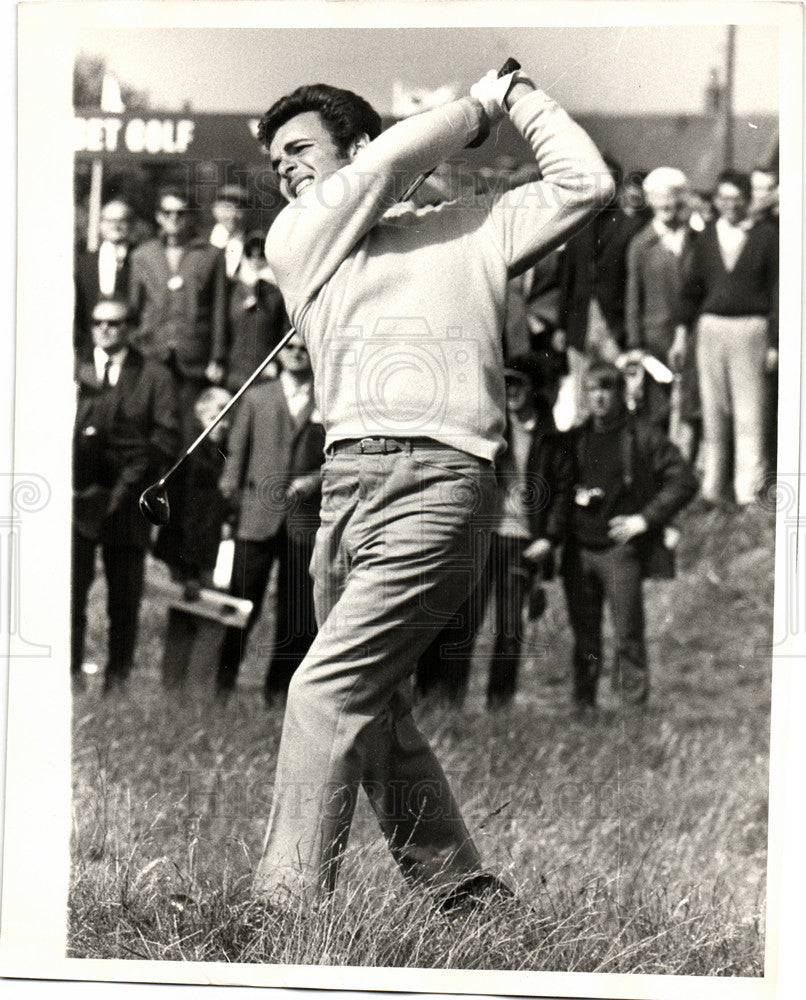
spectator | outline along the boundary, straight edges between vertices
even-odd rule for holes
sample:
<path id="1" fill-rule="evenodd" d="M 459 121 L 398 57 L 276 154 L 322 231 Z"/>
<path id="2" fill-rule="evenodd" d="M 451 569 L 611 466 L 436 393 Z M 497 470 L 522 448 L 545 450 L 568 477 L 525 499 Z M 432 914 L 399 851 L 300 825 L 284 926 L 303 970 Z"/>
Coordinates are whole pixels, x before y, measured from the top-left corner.
<path id="1" fill-rule="evenodd" d="M 749 215 L 756 220 L 762 218 L 777 222 L 779 209 L 779 177 L 777 169 L 765 166 L 756 166 L 750 173 L 751 199 L 749 210 Z"/>
<path id="2" fill-rule="evenodd" d="M 718 217 L 696 240 L 688 263 L 679 312 L 680 324 L 690 328 L 696 323 L 697 361 L 703 421 L 703 500 L 716 505 L 725 499 L 729 470 L 732 464 L 735 502 L 742 507 L 754 501 L 765 476 L 764 434 L 766 376 L 777 369 L 778 317 L 778 228 L 771 220 L 749 218 L 750 185 L 747 176 L 731 170 L 720 174 L 715 200 Z"/>
<path id="3" fill-rule="evenodd" d="M 578 709 L 585 711 L 595 706 L 602 655 L 601 631 L 603 602 L 606 598 L 610 607 L 616 645 L 612 679 L 622 704 L 644 704 L 650 688 L 645 642 L 642 578 L 648 575 L 671 575 L 670 559 L 664 545 L 663 528 L 697 491 L 696 479 L 677 449 L 654 426 L 628 416 L 623 401 L 624 382 L 621 372 L 610 363 L 594 363 L 586 374 L 584 385 L 590 416 L 568 436 L 574 463 L 574 493 L 563 565 L 563 576 L 571 626 L 574 637 L 573 668 L 573 698 Z"/>
<path id="4" fill-rule="evenodd" d="M 523 638 L 522 619 L 526 594 L 542 594 L 541 584 L 553 573 L 554 551 L 564 541 L 571 488 L 571 465 L 567 450 L 558 436 L 552 415 L 562 364 L 552 351 L 532 352 L 512 358 L 505 372 L 508 446 L 501 460 L 499 487 L 501 491 L 501 512 L 492 535 L 487 574 L 495 600 L 496 637 L 489 669 L 487 692 L 487 708 L 498 708 L 510 703 L 515 694 Z"/>
<path id="5" fill-rule="evenodd" d="M 559 325 L 564 334 L 564 346 L 568 353 L 570 379 L 564 389 L 564 407 L 568 414 L 563 419 L 563 429 L 581 421 L 584 415 L 581 389 L 583 372 L 591 359 L 615 361 L 625 342 L 625 295 L 628 245 L 645 223 L 640 215 L 629 216 L 619 207 L 618 193 L 621 189 L 621 169 L 614 161 L 608 161 L 608 167 L 617 186 L 617 193 L 611 203 L 594 218 L 593 222 L 570 239 L 565 248 L 560 284 Z"/>
<path id="6" fill-rule="evenodd" d="M 686 331 L 675 326 L 683 279 L 684 262 L 691 252 L 695 235 L 688 225 L 688 184 L 686 176 L 676 168 L 658 167 L 647 176 L 644 185 L 647 200 L 654 218 L 633 240 L 628 249 L 625 319 L 626 323 L 626 345 L 629 350 L 652 355 L 678 375 L 680 390 L 676 417 L 681 425 L 678 442 L 689 461 L 693 459 L 696 446 L 699 404 L 693 344 L 686 344 Z M 672 400 L 672 386 L 644 377 L 645 416 L 668 434 Z"/>
<path id="7" fill-rule="evenodd" d="M 166 363 L 173 373 L 183 422 L 184 444 L 192 438 L 194 416 L 193 407 L 197 397 L 208 383 L 218 384 L 223 380 L 226 355 L 226 280 L 222 254 L 193 233 L 189 200 L 178 189 L 165 189 L 159 194 L 157 220 L 160 235 L 138 246 L 132 255 L 130 299 L 139 323 L 135 342 L 143 354 Z"/>
<path id="8" fill-rule="evenodd" d="M 619 206 L 626 216 L 639 218 L 644 225 L 652 219 L 652 212 L 646 201 L 644 182 L 648 174 L 646 170 L 636 169 L 631 171 L 625 176 L 619 196 Z"/>
<path id="9" fill-rule="evenodd" d="M 507 358 L 533 350 L 543 351 L 551 347 L 558 322 L 561 255 L 560 250 L 553 250 L 526 271 L 510 280 L 508 284 L 504 328 L 504 353 Z"/>
<path id="10" fill-rule="evenodd" d="M 102 298 L 116 298 L 127 300 L 129 285 L 133 212 L 129 204 L 121 198 L 113 198 L 102 207 L 100 218 L 101 243 L 97 251 L 83 253 L 77 256 L 75 271 L 75 296 L 74 349 L 78 360 L 90 361 L 94 346 L 92 331 L 92 312 L 97 302 Z"/>
<path id="11" fill-rule="evenodd" d="M 238 184 L 227 184 L 220 188 L 211 209 L 215 224 L 210 232 L 209 241 L 213 247 L 224 252 L 226 276 L 230 281 L 234 281 L 243 257 L 245 237 L 245 223 L 248 206 L 248 192 Z"/>
<path id="12" fill-rule="evenodd" d="M 274 561 L 278 561 L 278 599 L 275 623 L 275 645 L 263 687 L 266 703 L 284 699 L 292 674 L 306 653 L 316 633 L 312 588 L 309 572 L 321 496 L 320 474 L 325 434 L 313 401 L 311 364 L 302 338 L 295 334 L 280 353 L 282 368 L 279 378 L 265 378 L 249 388 L 237 410 L 229 441 L 229 457 L 220 482 L 222 493 L 238 509 L 231 593 L 253 601 L 253 610 L 245 630 L 230 627 L 223 642 L 217 681 L 218 693 L 225 698 L 233 691 L 248 636 L 258 616 Z"/>
<path id="13" fill-rule="evenodd" d="M 170 374 L 158 363 L 143 356 L 128 345 L 127 304 L 119 299 L 100 300 L 92 310 L 93 356 L 78 365 L 78 395 L 73 444 L 73 491 L 71 676 L 76 687 L 83 686 L 82 664 L 84 651 L 87 596 L 93 580 L 97 546 L 101 547 L 107 586 L 107 611 L 109 620 L 108 653 L 104 683 L 105 691 L 124 684 L 132 668 L 149 530 L 137 507 L 141 491 L 163 473 L 174 457 L 179 445 L 178 422 Z"/>
<path id="14" fill-rule="evenodd" d="M 225 464 L 224 443 L 229 426 L 225 417 L 186 459 L 167 487 L 170 507 L 175 512 L 170 521 L 160 529 L 153 554 L 168 565 L 173 580 L 183 585 L 185 600 L 197 600 L 202 587 L 211 587 L 226 510 L 225 501 L 217 485 Z M 194 405 L 193 439 L 215 419 L 232 397 L 224 387 L 208 386 L 199 396 Z"/>
<path id="15" fill-rule="evenodd" d="M 765 220 L 779 226 L 779 177 L 777 167 L 773 165 L 756 167 L 751 172 L 751 202 L 748 214 L 754 219 Z M 775 469 L 777 464 L 778 384 L 778 371 L 776 365 L 774 370 L 769 370 L 766 375 L 765 411 L 764 422 L 764 447 L 765 461 L 768 468 Z"/>
<path id="16" fill-rule="evenodd" d="M 289 326 L 281 296 L 263 254 L 265 235 L 262 231 L 254 231 L 245 239 L 243 256 L 230 293 L 229 308 L 230 347 L 227 365 L 227 385 L 233 393 L 239 389 L 259 364 L 277 344 Z"/>

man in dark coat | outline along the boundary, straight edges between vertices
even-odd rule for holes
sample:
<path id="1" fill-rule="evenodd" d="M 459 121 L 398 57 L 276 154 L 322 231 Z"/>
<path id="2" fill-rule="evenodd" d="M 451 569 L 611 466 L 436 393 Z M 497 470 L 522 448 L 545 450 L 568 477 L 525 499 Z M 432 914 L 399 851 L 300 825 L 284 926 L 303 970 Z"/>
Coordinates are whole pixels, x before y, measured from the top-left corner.
<path id="1" fill-rule="evenodd" d="M 590 416 L 567 436 L 575 467 L 573 498 L 564 558 L 563 574 L 570 621 L 574 636 L 574 699 L 580 710 L 594 707 L 602 655 L 601 631 L 603 602 L 606 597 L 611 610 L 616 643 L 613 683 L 622 704 L 644 704 L 650 688 L 645 644 L 642 580 L 647 575 L 671 575 L 671 554 L 664 548 L 664 528 L 675 514 L 697 493 L 697 479 L 678 451 L 656 427 L 629 417 L 625 409 L 623 375 L 613 364 L 595 362 L 586 374 L 584 384 Z"/>
<path id="2" fill-rule="evenodd" d="M 131 234 L 133 215 L 130 205 L 120 198 L 115 198 L 106 203 L 101 210 L 100 223 L 101 242 L 98 251 L 89 251 L 77 256 L 75 267 L 74 351 L 80 361 L 88 361 L 93 352 L 92 322 L 92 310 L 99 299 L 116 297 L 126 301 L 128 294 L 131 265 Z"/>
<path id="3" fill-rule="evenodd" d="M 253 601 L 253 611 L 245 630 L 230 627 L 223 642 L 217 683 L 219 692 L 224 698 L 234 689 L 248 634 L 258 617 L 273 564 L 279 561 L 278 596 L 275 632 L 275 645 L 265 680 L 264 695 L 267 703 L 284 698 L 291 676 L 307 652 L 316 633 L 312 586 L 309 570 L 319 518 L 324 430 L 313 401 L 311 364 L 302 338 L 296 334 L 280 353 L 282 370 L 278 378 L 265 378 L 248 390 L 239 406 L 228 440 L 229 455 L 220 483 L 221 492 L 238 508 L 231 593 Z"/>
<path id="4" fill-rule="evenodd" d="M 87 598 L 94 575 L 96 548 L 101 546 L 108 592 L 109 644 L 105 678 L 105 690 L 124 684 L 132 668 L 149 530 L 137 507 L 141 491 L 166 469 L 179 448 L 178 420 L 170 374 L 160 363 L 145 358 L 128 344 L 127 303 L 115 299 L 99 301 L 92 312 L 93 356 L 78 366 L 78 395 L 73 444 L 72 622 L 71 673 L 76 686 L 81 686 Z"/>

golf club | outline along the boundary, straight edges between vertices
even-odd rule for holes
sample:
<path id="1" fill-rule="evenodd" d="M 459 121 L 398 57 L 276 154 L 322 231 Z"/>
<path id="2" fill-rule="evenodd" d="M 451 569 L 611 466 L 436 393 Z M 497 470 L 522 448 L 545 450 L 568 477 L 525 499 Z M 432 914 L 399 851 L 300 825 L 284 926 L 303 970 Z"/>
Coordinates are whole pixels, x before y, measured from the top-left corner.
<path id="1" fill-rule="evenodd" d="M 155 483 L 144 490 L 139 499 L 139 506 L 142 514 L 152 525 L 161 526 L 167 524 L 170 518 L 170 507 L 166 487 L 168 481 L 185 461 L 220 422 L 295 334 L 296 330 L 292 326 L 275 347 L 259 365 L 243 385 L 232 397 L 215 418 L 209 423 L 169 470 Z"/>
<path id="2" fill-rule="evenodd" d="M 237 402 L 279 352 L 289 341 L 296 331 L 292 326 L 278 344 L 257 368 L 216 417 L 211 421 L 162 478 L 144 490 L 139 499 L 139 506 L 143 517 L 155 526 L 162 526 L 168 523 L 170 518 L 170 507 L 166 486 L 167 482 Z M 431 169 L 418 177 L 405 192 L 401 200 L 408 200 L 436 168 Z M 521 68 L 519 61 L 509 57 L 497 74 L 500 78 Z"/>

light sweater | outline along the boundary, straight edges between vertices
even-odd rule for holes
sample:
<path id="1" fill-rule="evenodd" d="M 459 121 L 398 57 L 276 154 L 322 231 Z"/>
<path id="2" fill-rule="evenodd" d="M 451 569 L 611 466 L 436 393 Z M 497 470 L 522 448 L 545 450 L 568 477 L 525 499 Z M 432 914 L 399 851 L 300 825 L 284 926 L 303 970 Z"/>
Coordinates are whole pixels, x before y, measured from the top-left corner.
<path id="1" fill-rule="evenodd" d="M 292 322 L 305 340 L 313 366 L 315 395 L 327 431 L 326 446 L 340 440 L 375 435 L 430 438 L 491 461 L 504 447 L 504 384 L 501 339 L 507 281 L 565 240 L 612 197 L 612 180 L 591 139 L 547 95 L 537 90 L 514 103 L 510 118 L 532 146 L 543 179 L 513 189 L 426 207 L 393 203 L 415 177 L 462 150 L 479 132 L 481 106 L 469 97 L 408 119 L 387 130 L 357 154 L 351 163 L 306 189 L 279 214 L 266 239 L 266 257 L 274 272 Z"/>

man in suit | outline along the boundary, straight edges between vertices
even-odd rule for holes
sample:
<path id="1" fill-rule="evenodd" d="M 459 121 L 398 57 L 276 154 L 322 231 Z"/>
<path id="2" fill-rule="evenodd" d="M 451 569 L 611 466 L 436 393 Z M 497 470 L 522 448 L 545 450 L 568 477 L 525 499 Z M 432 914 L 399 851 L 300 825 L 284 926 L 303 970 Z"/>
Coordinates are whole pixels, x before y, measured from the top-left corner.
<path id="1" fill-rule="evenodd" d="M 628 215 L 619 207 L 618 192 L 610 204 L 595 217 L 592 222 L 568 241 L 563 256 L 560 280 L 559 309 L 559 327 L 564 333 L 555 345 L 568 351 L 569 377 L 563 391 L 563 407 L 571 412 L 563 419 L 561 429 L 581 422 L 585 415 L 582 386 L 585 372 L 591 361 L 600 359 L 614 362 L 623 346 L 625 337 L 625 292 L 627 268 L 627 253 L 630 242 L 646 222 L 640 214 Z M 608 161 L 608 168 L 619 192 L 621 188 L 621 168 L 614 161 Z"/>
<path id="2" fill-rule="evenodd" d="M 108 593 L 109 641 L 105 680 L 105 691 L 124 684 L 132 668 L 149 530 L 138 509 L 138 499 L 144 487 L 158 477 L 174 458 L 179 445 L 178 420 L 170 374 L 160 363 L 145 358 L 128 344 L 128 305 L 120 299 L 102 299 L 92 310 L 93 355 L 78 366 L 78 395 L 73 444 L 72 624 L 71 673 L 75 686 L 81 687 L 88 593 L 94 576 L 96 549 L 101 546 Z"/>
<path id="3" fill-rule="evenodd" d="M 224 252 L 226 273 L 229 281 L 234 281 L 244 254 L 244 246 L 246 237 L 245 226 L 246 214 L 248 206 L 248 192 L 238 184 L 228 184 L 222 186 L 217 193 L 211 209 L 215 223 L 209 235 L 209 241 L 212 246 Z"/>
<path id="4" fill-rule="evenodd" d="M 226 277 L 222 253 L 193 232 L 190 204 L 185 194 L 177 189 L 165 189 L 160 193 L 156 217 L 160 231 L 158 236 L 140 245 L 132 255 L 130 302 L 138 320 L 138 329 L 133 342 L 144 355 L 165 363 L 174 374 L 186 441 L 192 432 L 193 404 L 207 383 L 219 384 L 223 379 L 226 354 Z"/>
<path id="5" fill-rule="evenodd" d="M 279 560 L 278 599 L 275 646 L 263 687 L 266 702 L 284 699 L 292 674 L 307 652 L 316 633 L 312 585 L 309 573 L 321 497 L 320 468 L 323 460 L 324 431 L 313 401 L 311 364 L 303 339 L 296 334 L 280 353 L 282 370 L 278 378 L 261 380 L 246 393 L 238 409 L 229 438 L 229 456 L 220 484 L 221 492 L 237 506 L 238 513 L 231 593 L 253 601 L 253 611 L 245 630 L 230 627 L 223 642 L 217 684 L 219 693 L 225 698 L 233 691 L 248 635 L 257 618 L 273 564 Z"/>
<path id="6" fill-rule="evenodd" d="M 75 277 L 74 349 L 79 360 L 87 361 L 93 352 L 92 311 L 96 303 L 102 298 L 118 297 L 125 300 L 128 295 L 132 244 L 130 239 L 132 227 L 133 213 L 129 204 L 120 198 L 113 198 L 101 209 L 100 224 L 101 243 L 98 250 L 79 255 L 76 260 Z"/>

